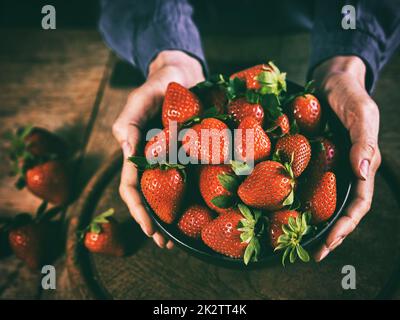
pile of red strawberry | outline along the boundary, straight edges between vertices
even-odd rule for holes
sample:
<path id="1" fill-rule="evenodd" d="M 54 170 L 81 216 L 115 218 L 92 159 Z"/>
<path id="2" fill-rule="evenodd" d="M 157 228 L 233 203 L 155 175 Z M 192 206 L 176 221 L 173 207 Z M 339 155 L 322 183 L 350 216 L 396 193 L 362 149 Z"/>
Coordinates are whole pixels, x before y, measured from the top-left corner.
<path id="1" fill-rule="evenodd" d="M 272 62 L 247 69 L 232 75 L 228 79 L 221 75 L 213 77 L 189 90 L 177 83 L 170 83 L 166 91 L 162 109 L 162 130 L 148 141 L 144 149 L 145 157 L 134 156 L 129 159 L 141 170 L 141 190 L 149 206 L 164 223 L 175 224 L 184 235 L 201 241 L 216 252 L 234 258 L 244 258 L 244 262 L 254 261 L 269 250 L 283 250 L 283 262 L 288 257 L 291 263 L 298 257 L 303 261 L 309 261 L 309 254 L 300 246 L 305 237 L 333 215 L 336 207 L 336 179 L 333 171 L 337 160 L 337 148 L 327 134 L 320 104 L 307 85 L 305 91 L 289 95 L 286 91 L 285 75 Z M 172 144 L 178 147 L 180 157 L 171 157 Z M 245 144 L 254 144 L 253 152 L 249 154 Z M 253 162 L 255 168 L 251 171 L 250 166 Z M 189 161 L 177 161 L 186 157 Z M 178 131 L 173 133 L 174 124 Z M 248 129 L 252 133 L 249 140 Z"/>

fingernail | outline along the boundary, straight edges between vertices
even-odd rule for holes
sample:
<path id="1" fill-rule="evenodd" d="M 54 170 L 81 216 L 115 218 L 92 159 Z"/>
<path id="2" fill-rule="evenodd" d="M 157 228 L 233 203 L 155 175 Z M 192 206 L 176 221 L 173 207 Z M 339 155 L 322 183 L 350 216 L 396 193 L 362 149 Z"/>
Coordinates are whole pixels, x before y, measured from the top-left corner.
<path id="1" fill-rule="evenodd" d="M 124 142 L 122 145 L 123 155 L 124 153 L 124 158 L 126 158 L 130 157 L 132 153 L 132 149 L 131 145 L 127 142 Z"/>
<path id="2" fill-rule="evenodd" d="M 143 231 L 148 237 L 152 237 L 153 234 L 152 234 L 151 230 L 150 230 L 143 225 L 142 224 L 140 225 Z"/>
<path id="3" fill-rule="evenodd" d="M 363 179 L 366 180 L 368 176 L 369 168 L 369 161 L 365 159 L 363 160 L 362 161 L 360 165 L 360 173 Z"/>
<path id="4" fill-rule="evenodd" d="M 335 239 L 329 246 L 329 250 L 331 251 L 335 249 L 337 247 L 343 242 L 344 238 L 345 237 L 339 237 Z"/>
<path id="5" fill-rule="evenodd" d="M 319 257 L 319 258 L 316 259 L 317 262 L 319 262 L 323 260 L 330 252 L 331 251 L 327 248 L 324 248 L 322 252 Z"/>

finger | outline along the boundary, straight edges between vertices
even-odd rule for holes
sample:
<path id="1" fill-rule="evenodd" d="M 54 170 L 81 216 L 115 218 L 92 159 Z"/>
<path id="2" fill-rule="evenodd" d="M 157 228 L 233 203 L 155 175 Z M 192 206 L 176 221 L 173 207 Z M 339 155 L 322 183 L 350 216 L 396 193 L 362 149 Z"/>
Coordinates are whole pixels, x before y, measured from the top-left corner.
<path id="1" fill-rule="evenodd" d="M 161 248 L 165 248 L 166 244 L 167 244 L 167 240 L 164 235 L 160 234 L 162 233 L 158 231 L 153 234 L 153 239 L 156 244 Z"/>
<path id="2" fill-rule="evenodd" d="M 166 245 L 167 250 L 168 249 L 172 249 L 174 246 L 174 245 L 173 241 L 169 240 Z"/>
<path id="3" fill-rule="evenodd" d="M 144 233 L 148 236 L 153 236 L 156 230 L 152 221 L 143 204 L 141 196 L 138 190 L 138 173 L 136 167 L 131 163 L 127 160 L 125 158 L 121 175 L 120 194 L 122 199 L 126 204 L 128 208 L 131 215 L 135 220 L 141 227 Z"/>
<path id="4" fill-rule="evenodd" d="M 344 240 L 356 227 L 370 209 L 373 195 L 374 185 L 374 176 L 375 172 L 372 171 L 367 181 L 363 181 L 359 180 L 355 188 L 355 198 L 346 209 L 344 216 L 340 217 L 328 235 L 324 243 L 319 250 L 315 253 L 314 257 L 317 262 L 322 260 L 331 252 L 341 244 Z"/>
<path id="5" fill-rule="evenodd" d="M 370 172 L 371 163 L 379 152 L 378 147 L 379 117 L 379 113 L 377 107 L 373 102 L 365 106 L 363 105 L 360 113 L 357 118 L 352 123 L 349 129 L 352 145 L 350 152 L 350 160 L 353 171 L 359 179 L 366 180 Z"/>

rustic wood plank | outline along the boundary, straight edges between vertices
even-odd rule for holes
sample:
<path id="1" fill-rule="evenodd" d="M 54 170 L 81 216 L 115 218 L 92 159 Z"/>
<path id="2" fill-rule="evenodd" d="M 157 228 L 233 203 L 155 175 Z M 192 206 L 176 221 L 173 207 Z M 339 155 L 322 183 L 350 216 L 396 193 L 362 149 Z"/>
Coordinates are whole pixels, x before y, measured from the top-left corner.
<path id="1" fill-rule="evenodd" d="M 79 153 L 84 147 L 90 130 L 89 126 L 110 56 L 109 50 L 104 46 L 98 33 L 94 31 L 62 31 L 2 30 L 0 35 L 4 42 L 0 49 L 0 136 L 17 127 L 30 123 L 47 128 L 58 133 L 68 141 L 74 151 Z M 39 271 L 31 271 L 13 255 L 0 262 L 1 281 L 0 286 L 0 298 L 30 299 L 39 298 L 41 294 L 40 285 L 41 275 Z M 41 201 L 25 190 L 17 191 L 13 185 L 15 179 L 7 176 L 6 143 L 2 138 L 0 146 L 0 213 L 1 217 L 11 217 L 21 211 L 34 212 Z M 61 269 L 58 263 L 57 271 Z"/>
<path id="2" fill-rule="evenodd" d="M 4 42 L 0 49 L 0 99 L 1 103 L 0 116 L 0 135 L 17 127 L 30 123 L 48 128 L 64 137 L 75 150 L 79 150 L 84 144 L 87 135 L 86 130 L 109 55 L 109 51 L 101 41 L 99 35 L 92 31 L 46 31 L 6 30 L 2 29 L 0 35 Z M 22 211 L 34 211 L 40 201 L 27 191 L 16 191 L 13 185 L 15 179 L 8 176 L 8 164 L 6 160 L 5 142 L 2 138 L 0 148 L 0 214 L 10 216 Z"/>

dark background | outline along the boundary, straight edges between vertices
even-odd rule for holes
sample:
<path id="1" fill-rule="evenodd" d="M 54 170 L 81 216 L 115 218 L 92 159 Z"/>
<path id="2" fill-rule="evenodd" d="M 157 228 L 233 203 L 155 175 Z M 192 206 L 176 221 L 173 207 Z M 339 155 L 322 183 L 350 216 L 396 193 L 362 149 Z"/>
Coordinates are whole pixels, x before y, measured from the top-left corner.
<path id="1" fill-rule="evenodd" d="M 266 34 L 280 32 L 289 32 L 295 29 L 299 32 L 299 27 L 296 23 L 292 25 L 282 24 L 281 21 L 294 21 L 289 17 L 295 12 L 312 10 L 312 0 L 287 0 L 273 1 L 251 0 L 217 0 L 213 1 L 201 0 L 191 0 L 194 7 L 194 18 L 202 33 L 223 34 L 237 34 Z M 99 0 L 0 0 L 0 27 L 41 28 L 41 22 L 43 15 L 40 10 L 45 4 L 53 5 L 56 9 L 56 18 L 57 28 L 96 28 L 99 15 Z"/>

